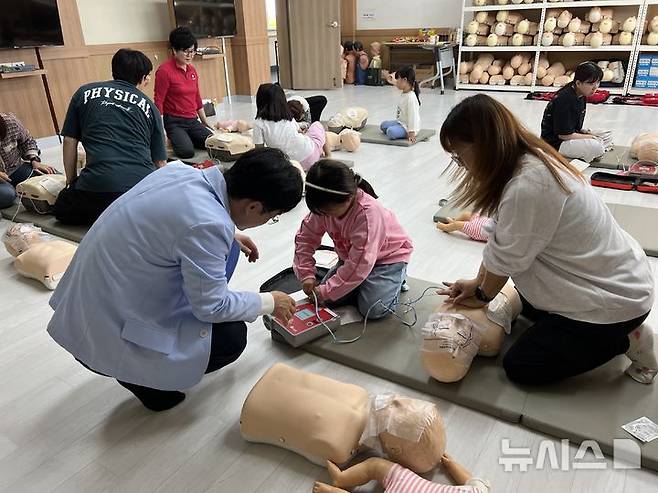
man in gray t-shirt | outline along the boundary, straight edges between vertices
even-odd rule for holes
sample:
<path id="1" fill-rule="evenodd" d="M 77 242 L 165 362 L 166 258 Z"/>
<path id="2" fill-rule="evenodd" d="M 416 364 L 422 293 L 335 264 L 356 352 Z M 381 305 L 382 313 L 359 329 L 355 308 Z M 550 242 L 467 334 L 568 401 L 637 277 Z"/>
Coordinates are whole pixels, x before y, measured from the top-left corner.
<path id="1" fill-rule="evenodd" d="M 121 49 L 114 56 L 112 62 L 113 80 L 88 84 L 79 88 L 71 99 L 62 132 L 64 138 L 64 163 L 68 187 L 60 193 L 55 206 L 55 214 L 58 220 L 68 224 L 91 225 L 112 202 L 157 168 L 165 165 L 167 157 L 161 116 L 155 105 L 139 88 L 146 85 L 153 67 L 149 59 L 139 51 Z M 82 143 L 86 153 L 86 165 L 78 177 L 77 168 L 77 142 Z"/>

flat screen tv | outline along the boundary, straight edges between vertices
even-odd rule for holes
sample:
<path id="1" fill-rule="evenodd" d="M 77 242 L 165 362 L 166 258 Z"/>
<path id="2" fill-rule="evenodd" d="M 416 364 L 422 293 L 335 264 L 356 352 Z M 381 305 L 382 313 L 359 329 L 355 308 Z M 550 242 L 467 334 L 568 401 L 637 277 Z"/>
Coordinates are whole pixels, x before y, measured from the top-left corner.
<path id="1" fill-rule="evenodd" d="M 57 0 L 0 0 L 0 48 L 22 48 L 43 46 L 64 45 L 63 36 L 57 4 Z"/>
<path id="2" fill-rule="evenodd" d="M 179 27 L 188 27 L 196 37 L 209 37 L 232 36 L 236 35 L 236 18 L 234 0 L 173 0 L 176 25 Z"/>

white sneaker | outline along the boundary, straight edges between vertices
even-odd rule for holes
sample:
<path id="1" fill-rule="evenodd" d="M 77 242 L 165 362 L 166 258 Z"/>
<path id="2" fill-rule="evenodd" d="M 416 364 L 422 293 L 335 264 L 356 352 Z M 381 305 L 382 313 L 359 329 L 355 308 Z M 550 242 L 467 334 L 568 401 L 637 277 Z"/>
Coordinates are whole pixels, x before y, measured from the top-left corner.
<path id="1" fill-rule="evenodd" d="M 652 384 L 655 378 L 658 373 L 658 369 L 654 369 L 646 367 L 641 366 L 635 362 L 632 362 L 631 364 L 625 371 L 626 374 L 636 381 L 643 384 Z"/>
<path id="2" fill-rule="evenodd" d="M 625 373 L 639 383 L 648 384 L 652 384 L 658 372 L 658 365 L 654 348 L 654 334 L 652 328 L 648 324 L 644 323 L 628 335 L 630 343 L 629 349 L 625 354 L 632 362 L 630 366 L 626 369 Z"/>

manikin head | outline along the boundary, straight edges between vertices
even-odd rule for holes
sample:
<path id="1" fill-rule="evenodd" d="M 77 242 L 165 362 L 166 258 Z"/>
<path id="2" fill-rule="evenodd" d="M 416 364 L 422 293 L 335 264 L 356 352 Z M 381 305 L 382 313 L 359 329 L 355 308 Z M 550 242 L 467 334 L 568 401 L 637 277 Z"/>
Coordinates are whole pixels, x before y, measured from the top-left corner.
<path id="1" fill-rule="evenodd" d="M 306 193 L 305 197 L 307 205 L 310 211 L 315 214 L 341 218 L 348 212 L 353 203 L 358 189 L 362 190 L 375 198 L 378 198 L 371 185 L 359 175 L 355 173 L 342 162 L 330 159 L 322 159 L 317 162 L 308 170 L 306 178 Z"/>
<path id="2" fill-rule="evenodd" d="M 301 201 L 303 189 L 303 179 L 298 169 L 294 167 L 283 152 L 274 148 L 259 148 L 249 151 L 239 158 L 233 166 L 224 174 L 229 198 L 229 213 L 237 228 L 242 230 L 262 225 L 282 214 L 290 211 Z"/>
<path id="3" fill-rule="evenodd" d="M 169 38 L 169 44 L 177 65 L 181 67 L 185 67 L 191 64 L 194 58 L 198 44 L 196 39 L 189 28 L 185 27 L 179 27 L 170 32 Z"/>
<path id="4" fill-rule="evenodd" d="M 446 438 L 444 422 L 437 408 L 433 403 L 401 396 L 393 396 L 389 404 L 382 409 L 375 412 L 376 418 L 380 431 L 378 435 L 382 449 L 389 459 L 419 474 L 427 472 L 435 468 L 440 462 L 446 447 Z"/>

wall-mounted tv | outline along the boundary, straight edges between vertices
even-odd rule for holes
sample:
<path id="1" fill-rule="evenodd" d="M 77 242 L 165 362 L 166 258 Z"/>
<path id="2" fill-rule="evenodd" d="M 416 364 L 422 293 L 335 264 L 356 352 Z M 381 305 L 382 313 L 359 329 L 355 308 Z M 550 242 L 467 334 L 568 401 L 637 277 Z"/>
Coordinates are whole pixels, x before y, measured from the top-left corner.
<path id="1" fill-rule="evenodd" d="M 60 45 L 64 44 L 62 31 L 57 4 L 57 0 L 0 0 L 0 48 L 19 48 Z"/>
<path id="2" fill-rule="evenodd" d="M 236 35 L 236 20 L 235 5 L 233 0 L 174 0 L 173 2 L 176 25 L 179 27 L 188 27 L 196 37 L 209 37 L 232 36 Z"/>

